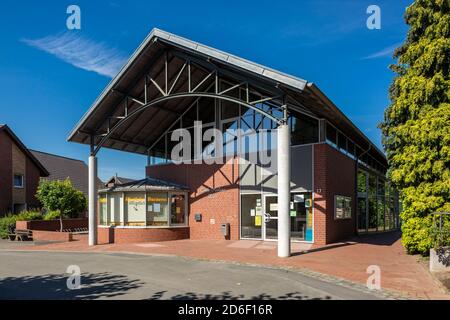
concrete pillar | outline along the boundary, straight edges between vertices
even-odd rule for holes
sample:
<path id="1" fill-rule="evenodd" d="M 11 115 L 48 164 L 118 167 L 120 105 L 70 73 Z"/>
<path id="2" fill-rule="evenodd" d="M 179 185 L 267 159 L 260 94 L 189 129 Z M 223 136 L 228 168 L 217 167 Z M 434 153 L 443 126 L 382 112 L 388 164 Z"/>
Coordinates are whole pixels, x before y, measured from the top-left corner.
<path id="1" fill-rule="evenodd" d="M 98 206 L 97 173 L 97 158 L 94 156 L 90 156 L 88 164 L 89 168 L 89 172 L 88 183 L 89 181 L 88 198 L 89 228 L 89 246 L 97 245 L 97 210 Z"/>
<path id="2" fill-rule="evenodd" d="M 278 202 L 277 206 L 278 212 L 278 257 L 289 257 L 291 253 L 290 234 L 290 157 L 290 130 L 288 124 L 283 124 L 278 127 L 277 133 L 278 137 L 277 149 L 278 181 Z"/>

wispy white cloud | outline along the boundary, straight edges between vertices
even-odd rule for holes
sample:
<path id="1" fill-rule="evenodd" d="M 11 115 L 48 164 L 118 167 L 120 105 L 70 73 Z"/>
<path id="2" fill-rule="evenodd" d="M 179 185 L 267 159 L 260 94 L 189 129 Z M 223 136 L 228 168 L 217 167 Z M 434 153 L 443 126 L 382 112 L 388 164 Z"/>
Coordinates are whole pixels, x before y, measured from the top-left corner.
<path id="1" fill-rule="evenodd" d="M 56 35 L 52 35 L 37 39 L 22 39 L 21 41 L 30 46 L 46 52 L 53 55 L 62 60 L 74 66 L 88 71 L 92 71 L 104 76 L 111 77 L 115 76 L 125 62 L 127 58 L 115 48 L 109 48 L 106 44 L 93 41 L 85 38 L 76 32 L 65 32 Z"/>
<path id="2" fill-rule="evenodd" d="M 374 59 L 386 57 L 392 57 L 394 50 L 401 45 L 401 43 L 397 43 L 376 52 L 362 58 L 362 60 Z"/>

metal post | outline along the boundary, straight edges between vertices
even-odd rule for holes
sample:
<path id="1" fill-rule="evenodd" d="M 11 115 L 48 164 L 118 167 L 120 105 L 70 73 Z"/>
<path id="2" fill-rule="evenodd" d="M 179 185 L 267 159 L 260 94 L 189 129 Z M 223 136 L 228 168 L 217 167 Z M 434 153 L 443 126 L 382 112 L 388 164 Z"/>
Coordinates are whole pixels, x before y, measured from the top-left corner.
<path id="1" fill-rule="evenodd" d="M 278 135 L 277 157 L 278 175 L 278 202 L 277 206 L 278 212 L 278 257 L 289 257 L 291 254 L 290 231 L 290 161 L 290 131 L 287 119 L 287 115 L 285 110 L 285 122 L 279 126 L 277 131 Z"/>
<path id="2" fill-rule="evenodd" d="M 96 181 L 97 177 L 97 159 L 93 154 L 89 158 L 89 186 L 88 190 L 89 196 L 89 205 L 88 209 L 89 213 L 89 246 L 97 245 L 97 208 L 98 204 L 97 193 L 97 185 Z"/>

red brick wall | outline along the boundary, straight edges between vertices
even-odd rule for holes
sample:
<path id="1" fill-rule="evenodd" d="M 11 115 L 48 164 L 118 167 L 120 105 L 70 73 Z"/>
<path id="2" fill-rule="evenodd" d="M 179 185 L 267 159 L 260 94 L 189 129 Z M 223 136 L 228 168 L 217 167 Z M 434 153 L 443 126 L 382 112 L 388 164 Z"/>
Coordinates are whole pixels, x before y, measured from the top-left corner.
<path id="1" fill-rule="evenodd" d="M 0 217 L 5 215 L 13 209 L 11 207 L 12 193 L 12 141 L 9 136 L 3 130 L 0 134 Z"/>
<path id="2" fill-rule="evenodd" d="M 119 243 L 129 243 L 150 242 L 154 242 L 175 240 L 188 239 L 189 237 L 189 227 L 165 228 L 116 228 L 112 227 L 108 228 L 102 227 L 98 227 L 98 244 Z"/>
<path id="3" fill-rule="evenodd" d="M 224 239 L 220 231 L 220 223 L 230 223 L 230 235 L 229 239 L 235 240 L 239 239 L 239 210 L 238 159 L 233 159 L 224 164 L 184 164 L 178 165 L 172 164 L 153 166 L 147 167 L 146 172 L 147 176 L 159 179 L 170 181 L 188 186 L 191 192 L 189 199 L 190 208 L 189 215 L 190 239 Z M 202 222 L 196 222 L 194 218 L 196 213 L 202 214 Z"/>
<path id="4" fill-rule="evenodd" d="M 73 241 L 73 236 L 71 232 L 62 232 L 48 231 L 36 230 L 32 232 L 33 236 L 33 241 L 61 241 L 66 242 Z"/>
<path id="5" fill-rule="evenodd" d="M 28 158 L 26 160 L 26 180 L 25 184 L 26 190 L 26 200 L 28 208 L 33 208 L 40 207 L 40 203 L 35 197 L 37 189 L 39 184 L 40 178 L 40 172 L 37 166 Z"/>
<path id="6" fill-rule="evenodd" d="M 315 243 L 320 244 L 325 244 L 340 241 L 356 234 L 355 177 L 355 161 L 327 144 L 314 145 L 314 192 L 315 201 L 314 205 L 315 217 L 314 225 L 315 229 Z M 334 219 L 334 195 L 340 195 L 352 197 L 352 219 L 338 220 Z"/>
<path id="7" fill-rule="evenodd" d="M 31 221 L 16 221 L 16 228 L 19 229 L 42 230 L 43 231 L 60 231 L 60 220 L 35 220 Z M 63 219 L 63 229 L 82 228 L 88 228 L 88 218 L 81 218 L 79 219 Z"/>

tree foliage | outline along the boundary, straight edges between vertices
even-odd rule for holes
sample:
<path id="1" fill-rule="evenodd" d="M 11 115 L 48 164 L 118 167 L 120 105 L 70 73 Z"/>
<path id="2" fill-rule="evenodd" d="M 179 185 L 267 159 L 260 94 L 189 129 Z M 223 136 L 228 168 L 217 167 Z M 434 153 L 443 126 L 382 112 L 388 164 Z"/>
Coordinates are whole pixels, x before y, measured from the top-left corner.
<path id="1" fill-rule="evenodd" d="M 427 230 L 431 227 L 430 213 L 437 211 L 450 211 L 450 80 L 449 75 L 450 53 L 450 0 L 417 0 L 406 9 L 405 18 L 406 22 L 410 27 L 406 40 L 394 53 L 398 63 L 390 67 L 396 74 L 390 89 L 391 105 L 386 109 L 384 121 L 380 126 L 383 133 L 383 142 L 390 166 L 389 174 L 392 181 L 401 192 L 401 198 L 403 206 L 402 219 L 403 243 L 409 252 L 426 254 L 432 244 Z"/>
<path id="2" fill-rule="evenodd" d="M 62 221 L 64 216 L 75 217 L 86 209 L 87 205 L 87 201 L 82 192 L 74 188 L 70 180 L 66 179 L 65 181 L 41 181 L 36 194 L 37 199 L 41 202 L 46 209 L 58 212 L 61 225 L 61 232 L 63 228 Z"/>

